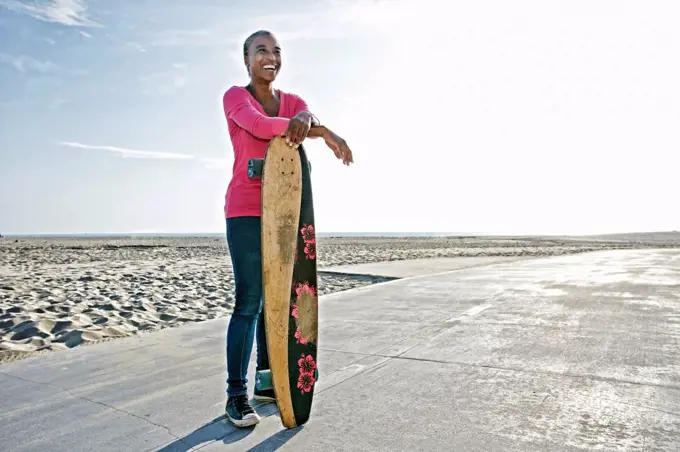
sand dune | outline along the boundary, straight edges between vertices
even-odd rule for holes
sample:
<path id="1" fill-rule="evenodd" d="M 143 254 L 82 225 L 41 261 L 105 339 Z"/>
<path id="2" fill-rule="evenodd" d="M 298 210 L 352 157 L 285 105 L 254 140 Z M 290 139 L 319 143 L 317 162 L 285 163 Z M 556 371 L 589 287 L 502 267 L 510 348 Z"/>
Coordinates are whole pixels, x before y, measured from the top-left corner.
<path id="1" fill-rule="evenodd" d="M 229 315 L 233 307 L 233 278 L 224 239 L 209 238 L 107 238 L 85 239 L 0 239 L 0 363 L 42 352 L 65 350 L 87 344 Z M 441 238 L 361 238 L 320 238 L 318 249 L 320 270 L 330 266 L 420 258 L 468 256 L 542 256 L 568 254 L 603 249 L 649 246 L 636 240 L 635 244 L 598 242 L 591 239 L 584 240 L 517 238 Z M 380 277 L 335 275 L 320 273 L 320 295 L 386 280 Z M 663 246 L 657 240 L 652 246 Z"/>

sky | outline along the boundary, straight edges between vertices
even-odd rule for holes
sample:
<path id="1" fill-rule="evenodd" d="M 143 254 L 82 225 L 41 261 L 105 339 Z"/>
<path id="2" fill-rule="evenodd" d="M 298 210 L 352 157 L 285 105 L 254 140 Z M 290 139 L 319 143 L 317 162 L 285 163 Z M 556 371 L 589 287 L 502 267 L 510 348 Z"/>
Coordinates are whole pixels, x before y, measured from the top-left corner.
<path id="1" fill-rule="evenodd" d="M 318 232 L 449 232 L 503 234 L 595 234 L 613 232 L 680 230 L 678 162 L 680 105 L 680 5 L 675 1 L 543 0 L 451 0 L 314 0 L 229 2 L 214 0 L 0 0 L 0 234 L 163 233 L 224 233 L 223 203 L 234 157 L 221 104 L 225 89 L 249 82 L 241 54 L 243 39 L 259 28 L 273 31 L 283 47 L 283 67 L 275 87 L 301 95 L 319 119 L 348 142 L 356 163 L 346 168 L 320 139 L 306 142 L 311 162 Z"/>

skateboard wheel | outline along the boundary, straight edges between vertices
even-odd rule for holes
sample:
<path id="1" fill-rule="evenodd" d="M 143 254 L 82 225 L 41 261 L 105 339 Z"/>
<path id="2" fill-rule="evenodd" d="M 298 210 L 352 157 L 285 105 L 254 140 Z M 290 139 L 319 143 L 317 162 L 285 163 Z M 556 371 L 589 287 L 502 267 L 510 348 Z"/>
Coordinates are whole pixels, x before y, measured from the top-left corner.
<path id="1" fill-rule="evenodd" d="M 267 390 L 273 388 L 272 384 L 271 371 L 267 370 L 256 372 L 255 381 L 255 387 L 259 390 Z"/>
<path id="2" fill-rule="evenodd" d="M 247 168 L 249 178 L 255 178 L 262 177 L 263 167 L 264 163 L 264 159 L 255 159 L 251 158 L 248 162 L 248 170 Z"/>

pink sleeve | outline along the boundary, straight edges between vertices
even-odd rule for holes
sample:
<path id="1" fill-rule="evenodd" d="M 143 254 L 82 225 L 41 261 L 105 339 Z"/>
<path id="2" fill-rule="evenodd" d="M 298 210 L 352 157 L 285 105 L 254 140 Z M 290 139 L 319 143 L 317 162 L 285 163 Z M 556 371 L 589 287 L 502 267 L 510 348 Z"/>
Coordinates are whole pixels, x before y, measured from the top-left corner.
<path id="1" fill-rule="evenodd" d="M 233 87 L 226 92 L 223 97 L 223 106 L 226 117 L 231 119 L 239 126 L 258 138 L 265 139 L 269 139 L 282 134 L 286 131 L 289 123 L 289 119 L 280 117 L 270 117 L 263 114 L 256 109 L 252 104 L 245 91 L 237 87 Z"/>

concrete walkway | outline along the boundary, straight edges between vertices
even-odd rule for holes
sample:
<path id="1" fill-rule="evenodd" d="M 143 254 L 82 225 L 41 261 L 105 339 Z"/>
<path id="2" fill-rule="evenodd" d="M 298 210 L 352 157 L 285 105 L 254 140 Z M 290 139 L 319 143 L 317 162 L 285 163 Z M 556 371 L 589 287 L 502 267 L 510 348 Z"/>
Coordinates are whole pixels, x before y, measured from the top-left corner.
<path id="1" fill-rule="evenodd" d="M 320 269 L 322 272 L 365 275 L 400 278 L 429 275 L 457 270 L 484 266 L 506 262 L 512 262 L 529 259 L 535 257 L 509 256 L 483 256 L 479 257 L 463 257 L 441 258 L 420 259 L 393 261 L 327 267 Z"/>
<path id="2" fill-rule="evenodd" d="M 594 451 L 680 451 L 680 250 L 609 251 L 605 252 L 512 262 L 436 275 L 399 280 L 322 297 L 320 376 L 312 420 L 303 428 L 283 431 L 274 404 L 257 407 L 266 418 L 253 430 L 236 430 L 221 417 L 224 404 L 224 335 L 227 319 L 194 324 L 153 334 L 33 358 L 0 366 L 0 448 L 3 452 L 52 450 L 79 451 L 270 451 L 469 451 L 492 452 Z"/>

